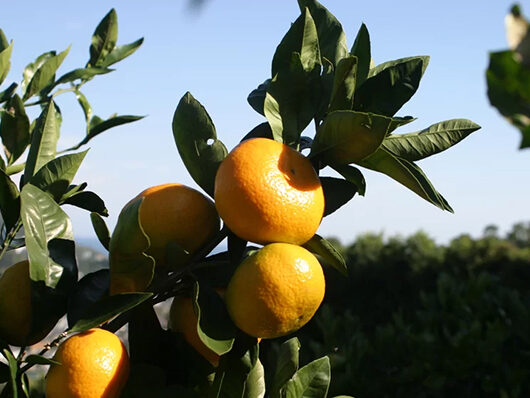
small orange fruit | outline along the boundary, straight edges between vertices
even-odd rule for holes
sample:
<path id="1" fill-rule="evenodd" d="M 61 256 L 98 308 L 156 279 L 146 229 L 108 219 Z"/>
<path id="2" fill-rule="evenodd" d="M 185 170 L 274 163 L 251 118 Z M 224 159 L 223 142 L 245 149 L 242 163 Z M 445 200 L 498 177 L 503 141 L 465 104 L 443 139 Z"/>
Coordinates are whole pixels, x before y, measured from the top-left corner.
<path id="1" fill-rule="evenodd" d="M 195 312 L 192 299 L 190 297 L 182 296 L 176 296 L 173 300 L 170 308 L 168 328 L 176 332 L 181 332 L 186 342 L 196 350 L 203 357 L 214 366 L 217 367 L 219 363 L 219 355 L 217 354 L 205 345 L 200 338 L 197 331 L 197 324 L 198 318 Z"/>
<path id="2" fill-rule="evenodd" d="M 54 357 L 61 365 L 51 365 L 46 378 L 46 398 L 118 398 L 127 380 L 129 373 L 129 359 L 127 351 L 120 339 L 112 333 L 105 330 L 95 328 L 71 337 L 60 345 Z"/>
<path id="3" fill-rule="evenodd" d="M 265 338 L 276 338 L 296 331 L 310 320 L 322 302 L 325 291 L 325 281 L 322 268 L 315 256 L 302 247 L 285 243 L 273 243 L 265 246 L 256 253 L 248 257 L 238 266 L 231 279 L 227 288 L 225 299 L 228 311 L 236 326 L 251 336 Z"/>
<path id="4" fill-rule="evenodd" d="M 217 211 L 231 231 L 243 239 L 257 243 L 284 242 L 302 245 L 314 235 L 322 219 L 324 210 L 324 197 L 320 179 L 308 159 L 297 151 L 281 143 L 265 138 L 254 138 L 242 142 L 226 157 L 220 165 L 216 175 L 214 196 Z"/>
<path id="5" fill-rule="evenodd" d="M 220 223 L 215 207 L 212 201 L 196 190 L 184 185 L 175 183 L 170 183 L 151 187 L 140 193 L 137 197 L 144 197 L 139 211 L 141 225 L 150 240 L 149 254 L 154 257 L 158 265 L 163 265 L 165 261 L 165 254 L 166 246 L 169 242 L 173 241 L 190 253 L 194 253 L 212 239 L 219 229 Z"/>
<path id="6" fill-rule="evenodd" d="M 49 322 L 39 330 L 31 331 L 32 319 L 31 284 L 29 272 L 29 263 L 26 259 L 6 269 L 0 279 L 0 337 L 9 344 L 16 346 L 32 345 L 43 339 L 51 330 L 58 320 L 58 318 L 49 320 Z"/>

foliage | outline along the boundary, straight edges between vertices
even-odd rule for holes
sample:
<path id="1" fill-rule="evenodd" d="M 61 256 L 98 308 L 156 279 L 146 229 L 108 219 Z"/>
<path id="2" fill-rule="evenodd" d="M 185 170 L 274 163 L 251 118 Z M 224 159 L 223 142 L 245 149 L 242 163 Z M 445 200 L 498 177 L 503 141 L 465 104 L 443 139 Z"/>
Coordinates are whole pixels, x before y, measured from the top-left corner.
<path id="1" fill-rule="evenodd" d="M 340 278 L 329 271 L 326 302 L 310 325 L 297 333 L 302 345 L 301 358 L 329 355 L 334 375 L 330 388 L 330 394 L 348 393 L 355 396 L 430 397 L 462 396 L 471 397 L 524 397 L 530 393 L 530 370 L 528 354 L 530 350 L 530 258 L 529 223 L 515 225 L 505 238 L 488 235 L 475 239 L 467 235 L 458 236 L 446 245 L 438 245 L 422 232 L 405 238 L 394 237 L 384 240 L 381 235 L 369 234 L 359 237 L 353 244 L 342 248 L 349 270 L 349 279 Z M 276 352 L 277 346 L 263 348 L 267 353 Z M 519 238 L 526 234 L 525 243 Z M 265 369 L 269 363 L 264 361 Z"/>

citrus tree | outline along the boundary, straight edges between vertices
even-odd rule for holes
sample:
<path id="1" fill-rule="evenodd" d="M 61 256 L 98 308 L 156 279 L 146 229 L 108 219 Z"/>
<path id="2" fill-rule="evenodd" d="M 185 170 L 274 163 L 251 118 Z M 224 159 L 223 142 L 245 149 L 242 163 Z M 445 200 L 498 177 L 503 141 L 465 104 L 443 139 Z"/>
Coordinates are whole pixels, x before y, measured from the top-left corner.
<path id="1" fill-rule="evenodd" d="M 385 174 L 440 209 L 452 212 L 452 208 L 415 162 L 450 148 L 480 127 L 465 118 L 443 121 L 416 132 L 395 134 L 395 130 L 416 120 L 411 116 L 395 115 L 416 91 L 430 59 L 426 56 L 414 56 L 373 65 L 368 29 L 362 25 L 350 49 L 340 22 L 316 0 L 299 0 L 301 14 L 286 33 L 273 55 L 271 75 L 248 95 L 248 102 L 265 120 L 247 133 L 230 153 L 219 138 L 207 110 L 189 92 L 183 95 L 173 116 L 173 134 L 180 157 L 197 185 L 197 189 L 174 183 L 150 187 L 132 199 L 122 210 L 111 234 L 103 218 L 107 212 L 102 201 L 83 184 L 71 183 L 85 153 L 56 154 L 61 116 L 54 98 L 67 90 L 75 94 L 87 117 L 87 134 L 75 150 L 106 129 L 139 118 L 132 116 L 113 116 L 105 121 L 93 115 L 80 87 L 135 50 L 142 41 L 116 47 L 117 19 L 113 10 L 99 24 L 92 39 L 88 64 L 55 80 L 55 73 L 66 53 L 42 55 L 25 71 L 21 98 L 13 85 L 2 93 L 1 137 L 7 150 L 2 170 L 1 210 L 4 222 L 2 253 L 25 245 L 29 260 L 8 269 L 0 281 L 0 324 L 9 326 L 23 314 L 30 328 L 13 330 L 14 339 L 0 327 L 4 360 L 0 366 L 5 396 L 29 396 L 28 370 L 34 366 L 50 366 L 45 385 L 47 397 L 181 396 L 186 397 L 327 397 L 331 376 L 330 358 L 324 356 L 300 367 L 297 331 L 313 317 L 325 295 L 324 268 L 346 275 L 347 265 L 332 243 L 316 233 L 322 219 L 367 190 L 362 167 Z M 69 203 L 89 210 L 97 237 L 109 253 L 109 267 L 78 279 L 70 221 L 60 206 Z M 69 328 L 58 336 L 51 336 L 39 355 L 26 355 L 26 346 L 42 340 L 59 318 L 66 314 Z M 270 340 L 280 341 L 275 367 L 264 369 L 260 352 L 271 348 Z M 166 329 L 154 306 L 173 298 Z M 128 352 L 111 336 L 126 324 Z M 43 108 L 40 117 L 31 124 L 24 108 L 34 105 Z M 4 39 L 0 65 L 7 68 L 12 46 Z M 24 167 L 14 163 L 28 145 L 29 149 Z M 226 239 L 227 249 L 211 253 Z M 11 179 L 22 170 L 19 187 Z M 47 352 L 54 346 L 60 346 L 53 357 Z M 67 89 L 54 89 L 63 82 L 69 85 Z"/>

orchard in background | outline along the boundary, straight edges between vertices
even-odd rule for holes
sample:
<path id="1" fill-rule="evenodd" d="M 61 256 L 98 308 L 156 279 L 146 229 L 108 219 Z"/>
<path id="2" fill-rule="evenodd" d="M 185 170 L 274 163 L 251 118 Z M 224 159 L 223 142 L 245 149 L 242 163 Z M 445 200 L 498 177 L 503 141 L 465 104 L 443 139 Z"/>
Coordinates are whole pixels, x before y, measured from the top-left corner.
<path id="1" fill-rule="evenodd" d="M 242 137 L 242 143 L 228 153 L 204 107 L 188 92 L 181 98 L 173 117 L 173 134 L 180 157 L 201 191 L 174 183 L 148 188 L 124 206 L 112 235 L 102 218 L 108 214 L 103 201 L 84 184 L 72 183 L 86 152 L 70 153 L 111 127 L 137 120 L 138 116 L 113 116 L 105 121 L 94 114 L 80 87 L 97 75 L 112 71 L 108 67 L 134 52 L 143 40 L 117 47 L 117 16 L 112 9 L 94 31 L 87 65 L 56 78 L 56 72 L 67 53 L 45 52 L 25 69 L 19 97 L 16 82 L 0 93 L 2 107 L 0 133 L 6 152 L 0 166 L 0 208 L 4 222 L 1 254 L 24 245 L 28 252 L 27 272 L 17 272 L 21 287 L 29 285 L 25 308 L 17 307 L 30 320 L 31 328 L 15 339 L 2 332 L 1 381 L 7 383 L 1 396 L 28 397 L 32 386 L 27 371 L 34 366 L 50 366 L 47 382 L 47 397 L 100 396 L 103 389 L 109 397 L 179 396 L 188 397 L 327 397 L 331 375 L 330 359 L 326 356 L 299 366 L 300 345 L 294 333 L 311 319 L 323 299 L 325 288 L 322 266 L 334 268 L 338 273 L 348 274 L 345 260 L 330 242 L 316 234 L 319 222 L 358 195 L 365 195 L 366 184 L 361 167 L 385 174 L 440 209 L 453 212 L 451 207 L 415 162 L 450 148 L 480 127 L 465 118 L 443 121 L 416 132 L 395 135 L 395 130 L 415 120 L 412 116 L 395 114 L 415 94 L 430 59 L 426 56 L 407 57 L 372 66 L 369 31 L 362 25 L 350 49 L 340 22 L 316 0 L 299 0 L 301 14 L 286 33 L 273 55 L 271 75 L 248 95 L 248 103 L 266 119 Z M 60 206 L 69 204 L 89 210 L 96 235 L 109 253 L 109 269 L 91 273 L 78 280 L 70 220 Z M 62 116 L 54 99 L 65 91 L 74 93 L 86 116 L 87 134 L 78 144 L 59 155 L 56 150 Z M 25 347 L 66 313 L 69 327 L 62 335 L 52 337 L 39 355 L 26 355 Z M 93 346 L 106 346 L 120 358 L 114 361 L 116 378 L 86 362 Z M 10 289 L 0 290 L 0 333 L 19 314 L 8 309 L 19 304 Z M 259 348 L 275 337 L 282 340 L 275 369 L 264 371 Z M 176 296 L 168 330 L 162 328 L 153 306 Z M 113 332 L 128 324 L 128 357 L 100 328 Z M 5 78 L 13 45 L 0 35 L 0 77 Z M 41 115 L 31 122 L 25 111 L 28 106 L 41 106 Z M 210 254 L 226 238 L 228 251 Z M 101 344 L 81 344 L 86 337 L 101 338 Z M 315 127 L 312 136 L 301 135 L 311 123 Z M 59 344 L 57 354 L 52 359 L 47 351 Z M 89 369 L 96 371 L 87 378 L 79 376 Z M 17 162 L 29 146 L 25 162 Z M 12 179 L 22 172 L 19 186 Z"/>

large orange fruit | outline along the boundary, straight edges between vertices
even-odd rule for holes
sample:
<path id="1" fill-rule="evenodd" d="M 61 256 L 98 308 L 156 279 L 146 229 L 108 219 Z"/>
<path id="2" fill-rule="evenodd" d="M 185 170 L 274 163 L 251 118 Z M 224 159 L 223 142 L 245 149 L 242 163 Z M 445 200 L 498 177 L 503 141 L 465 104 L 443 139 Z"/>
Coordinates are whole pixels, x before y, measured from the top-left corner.
<path id="1" fill-rule="evenodd" d="M 324 210 L 324 197 L 322 187 L 318 176 L 308 159 L 297 151 L 281 143 L 265 138 L 254 138 L 242 142 L 220 163 L 215 182 L 215 204 L 219 214 L 231 231 L 243 239 L 257 243 L 282 242 L 302 244 L 309 240 L 315 233 L 322 219 Z"/>
<path id="2" fill-rule="evenodd" d="M 265 246 L 256 253 L 245 259 L 238 267 L 232 277 L 226 290 L 225 299 L 227 309 L 236 326 L 251 336 L 265 338 L 275 338 L 288 334 L 297 330 L 308 322 L 316 312 L 323 299 L 325 291 L 325 281 L 322 268 L 315 256 L 305 249 L 299 246 L 283 243 L 273 243 Z"/>
<path id="3" fill-rule="evenodd" d="M 51 365 L 46 378 L 46 398 L 118 398 L 127 380 L 129 373 L 129 358 L 126 349 L 118 337 L 112 333 L 102 329 L 92 329 L 85 332 L 72 336 L 60 345 L 54 357 L 61 365 Z"/>

